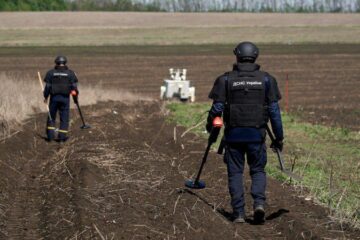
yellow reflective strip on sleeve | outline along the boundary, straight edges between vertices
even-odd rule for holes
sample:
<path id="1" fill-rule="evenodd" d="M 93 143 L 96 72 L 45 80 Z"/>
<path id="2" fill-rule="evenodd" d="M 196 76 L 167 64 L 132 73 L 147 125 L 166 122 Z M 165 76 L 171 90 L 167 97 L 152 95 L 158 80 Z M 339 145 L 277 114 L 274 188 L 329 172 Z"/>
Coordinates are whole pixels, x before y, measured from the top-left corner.
<path id="1" fill-rule="evenodd" d="M 51 130 L 55 130 L 57 128 L 53 127 L 47 127 L 47 129 Z"/>
<path id="2" fill-rule="evenodd" d="M 68 133 L 68 131 L 66 130 L 58 130 L 58 132 L 64 133 Z"/>

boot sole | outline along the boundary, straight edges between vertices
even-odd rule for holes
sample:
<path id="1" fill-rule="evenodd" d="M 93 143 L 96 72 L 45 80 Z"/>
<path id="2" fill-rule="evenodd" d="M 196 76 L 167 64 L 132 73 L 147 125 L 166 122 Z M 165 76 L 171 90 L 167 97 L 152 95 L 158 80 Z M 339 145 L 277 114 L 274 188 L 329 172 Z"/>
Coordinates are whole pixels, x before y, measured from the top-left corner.
<path id="1" fill-rule="evenodd" d="M 242 219 L 236 219 L 235 218 L 234 223 L 245 223 L 246 222 L 244 218 L 240 218 Z"/>

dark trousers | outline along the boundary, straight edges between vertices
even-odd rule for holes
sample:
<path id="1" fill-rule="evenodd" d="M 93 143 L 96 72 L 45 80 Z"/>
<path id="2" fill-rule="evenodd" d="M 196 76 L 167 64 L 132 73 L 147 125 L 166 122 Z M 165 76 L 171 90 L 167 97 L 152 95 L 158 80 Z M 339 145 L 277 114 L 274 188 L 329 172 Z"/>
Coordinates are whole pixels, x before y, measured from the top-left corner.
<path id="1" fill-rule="evenodd" d="M 53 95 L 50 99 L 49 107 L 51 119 L 48 116 L 47 129 L 47 136 L 49 140 L 53 140 L 55 137 L 55 125 L 57 112 L 59 111 L 60 121 L 60 126 L 58 132 L 58 139 L 61 141 L 65 141 L 68 137 L 67 138 L 69 123 L 69 116 L 70 100 L 69 96 L 65 95 Z"/>
<path id="2" fill-rule="evenodd" d="M 254 202 L 254 207 L 260 205 L 264 205 L 266 199 L 265 195 L 266 183 L 266 174 L 264 169 L 267 162 L 266 147 L 265 143 L 237 143 L 235 144 L 228 144 L 225 151 L 224 160 L 227 165 L 229 190 L 231 197 L 231 203 L 234 214 L 243 215 L 245 213 L 244 209 L 245 203 L 243 181 L 243 176 L 245 157 L 246 154 L 248 164 L 250 169 L 250 174 L 252 181 L 251 188 L 251 192 Z"/>

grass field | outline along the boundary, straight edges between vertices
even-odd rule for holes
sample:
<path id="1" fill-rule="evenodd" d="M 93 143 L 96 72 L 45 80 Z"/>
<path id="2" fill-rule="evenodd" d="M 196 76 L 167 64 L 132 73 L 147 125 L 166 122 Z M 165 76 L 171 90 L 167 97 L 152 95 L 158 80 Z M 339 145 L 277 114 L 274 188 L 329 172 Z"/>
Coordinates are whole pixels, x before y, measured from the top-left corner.
<path id="1" fill-rule="evenodd" d="M 275 43 L 288 44 L 311 43 L 359 43 L 360 27 L 360 16 L 356 14 L 265 14 L 231 13 L 222 14 L 216 13 L 204 13 L 198 14 L 188 13 L 62 13 L 0 13 L 0 46 L 95 46 L 118 45 L 168 45 L 191 44 L 234 44 L 240 41 L 249 40 L 258 43 Z"/>
<path id="2" fill-rule="evenodd" d="M 26 121 L 28 118 L 37 113 L 47 111 L 46 105 L 43 102 L 42 90 L 39 85 L 38 79 L 30 77 L 30 75 L 26 76 L 21 76 L 1 74 L 0 79 L 1 83 L 0 88 L 0 134 L 0 139 L 2 139 L 12 135 L 13 132 L 17 132 Z M 149 99 L 149 98 L 137 96 L 124 90 L 123 91 L 119 90 L 105 89 L 100 84 L 96 86 L 80 86 L 81 90 L 81 94 L 79 96 L 80 105 L 88 105 L 95 104 L 100 101 L 107 101 L 111 100 L 133 102 L 131 101 L 142 99 Z M 16 89 L 17 93 L 15 94 L 11 90 Z M 73 103 L 71 107 L 75 107 Z"/>

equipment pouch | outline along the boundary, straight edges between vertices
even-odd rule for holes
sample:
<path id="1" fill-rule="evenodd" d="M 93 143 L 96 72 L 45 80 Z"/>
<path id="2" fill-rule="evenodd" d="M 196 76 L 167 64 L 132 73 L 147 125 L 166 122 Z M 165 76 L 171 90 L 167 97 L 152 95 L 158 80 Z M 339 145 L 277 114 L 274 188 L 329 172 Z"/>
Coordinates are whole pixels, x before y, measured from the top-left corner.
<path id="1" fill-rule="evenodd" d="M 260 127 L 264 122 L 264 110 L 263 105 L 259 104 L 233 104 L 231 105 L 230 106 L 230 117 L 229 121 L 230 123 L 230 127 Z"/>

